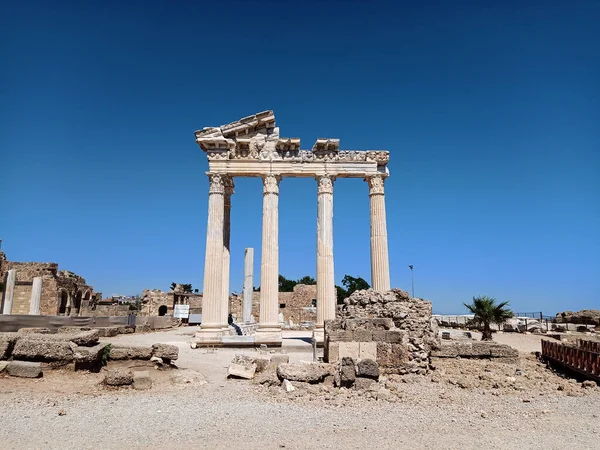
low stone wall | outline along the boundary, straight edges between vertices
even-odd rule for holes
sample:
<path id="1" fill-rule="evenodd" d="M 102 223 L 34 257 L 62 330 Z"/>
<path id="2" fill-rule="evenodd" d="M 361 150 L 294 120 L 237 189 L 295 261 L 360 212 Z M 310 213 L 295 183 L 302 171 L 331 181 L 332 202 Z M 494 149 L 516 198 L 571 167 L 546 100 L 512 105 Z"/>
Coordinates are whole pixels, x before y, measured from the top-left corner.
<path id="1" fill-rule="evenodd" d="M 441 344 L 443 345 L 431 352 L 431 357 L 440 358 L 454 358 L 458 357 L 465 358 L 506 358 L 513 359 L 518 358 L 519 354 L 517 350 L 507 345 L 486 341 L 476 341 L 470 342 L 466 341 Z"/>
<path id="2" fill-rule="evenodd" d="M 16 331 L 22 328 L 48 328 L 55 331 L 64 326 L 87 327 L 95 327 L 126 326 L 128 323 L 128 316 L 112 317 L 90 317 L 68 316 L 48 316 L 26 315 L 10 315 L 0 315 L 0 332 L 7 332 Z"/>

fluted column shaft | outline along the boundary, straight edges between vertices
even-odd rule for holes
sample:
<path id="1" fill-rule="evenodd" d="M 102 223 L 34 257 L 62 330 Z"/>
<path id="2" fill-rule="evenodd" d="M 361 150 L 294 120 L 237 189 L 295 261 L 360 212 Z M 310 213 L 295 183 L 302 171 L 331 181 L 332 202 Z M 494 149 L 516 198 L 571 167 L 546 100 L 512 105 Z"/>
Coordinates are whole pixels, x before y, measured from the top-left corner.
<path id="1" fill-rule="evenodd" d="M 224 187 L 223 176 L 216 174 L 208 174 L 210 182 L 208 208 L 208 217 L 205 262 L 201 329 L 222 329 L 223 265 L 223 248 L 224 204 Z"/>
<path id="2" fill-rule="evenodd" d="M 4 297 L 2 313 L 5 314 L 11 314 L 14 294 L 14 289 L 16 281 L 16 269 L 12 269 L 7 271 L 7 276 L 4 294 Z"/>
<path id="3" fill-rule="evenodd" d="M 390 277 L 388 247 L 385 202 L 384 187 L 385 175 L 379 174 L 366 178 L 369 185 L 370 207 L 370 228 L 371 262 L 371 276 L 372 286 L 374 290 L 382 292 L 390 290 Z"/>
<path id="4" fill-rule="evenodd" d="M 231 196 L 234 192 L 234 185 L 232 177 L 223 177 L 224 185 L 224 214 L 223 237 L 223 272 L 222 279 L 223 293 L 221 309 L 221 320 L 224 328 L 228 328 L 229 301 L 230 285 L 230 224 L 231 202 Z"/>
<path id="5" fill-rule="evenodd" d="M 279 189 L 280 176 L 272 174 L 263 177 L 263 213 L 262 236 L 261 272 L 260 315 L 259 328 L 280 328 L 278 318 L 279 307 L 278 298 L 279 281 L 278 280 L 279 273 L 278 256 L 279 252 L 278 239 L 278 211 Z"/>
<path id="6" fill-rule="evenodd" d="M 249 323 L 251 319 L 253 299 L 253 279 L 254 257 L 254 248 L 246 248 L 244 256 L 244 274 L 243 297 L 243 322 Z"/>
<path id="7" fill-rule="evenodd" d="M 30 308 L 29 315 L 39 315 L 40 313 L 41 298 L 42 288 L 42 277 L 34 277 L 33 280 L 32 290 L 30 302 Z"/>
<path id="8" fill-rule="evenodd" d="M 331 320 L 335 319 L 336 304 L 334 270 L 333 241 L 333 183 L 336 178 L 326 175 L 316 177 L 318 185 L 317 237 L 317 311 L 316 324 L 317 328 L 324 327 L 324 320 Z"/>

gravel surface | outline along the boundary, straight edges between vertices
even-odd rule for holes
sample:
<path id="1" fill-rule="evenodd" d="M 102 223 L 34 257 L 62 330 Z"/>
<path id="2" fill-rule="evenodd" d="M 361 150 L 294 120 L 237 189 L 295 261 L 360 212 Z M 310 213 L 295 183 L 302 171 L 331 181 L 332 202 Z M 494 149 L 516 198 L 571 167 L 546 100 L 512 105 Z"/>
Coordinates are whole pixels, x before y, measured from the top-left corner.
<path id="1" fill-rule="evenodd" d="M 588 449 L 597 447 L 600 436 L 600 387 L 583 389 L 579 383 L 559 377 L 524 355 L 518 366 L 523 373 L 515 382 L 506 379 L 516 367 L 490 362 L 453 360 L 439 365 L 431 377 L 388 378 L 387 385 L 394 394 L 391 401 L 374 400 L 366 393 L 360 396 L 351 391 L 335 391 L 317 386 L 300 386 L 290 395 L 275 387 L 268 388 L 245 381 L 225 379 L 226 367 L 236 351 L 220 349 L 214 353 L 189 348 L 190 329 L 182 328 L 161 333 L 119 336 L 108 340 L 121 343 L 150 344 L 160 342 L 178 345 L 180 349 L 179 367 L 183 370 L 200 372 L 207 380 L 207 384 L 195 383 L 181 387 L 170 384 L 168 372 L 156 373 L 162 376 L 150 391 L 137 391 L 127 388 L 108 390 L 100 384 L 103 374 L 85 374 L 55 371 L 38 380 L 25 380 L 0 376 L 0 445 L 1 449 L 42 448 L 48 449 L 127 448 L 206 448 L 217 449 L 241 446 L 246 449 L 297 448 L 433 448 L 437 449 L 504 448 Z M 292 360 L 311 359 L 310 346 L 301 340 L 285 347 Z M 457 383 L 463 379 L 473 383 L 462 387 Z"/>

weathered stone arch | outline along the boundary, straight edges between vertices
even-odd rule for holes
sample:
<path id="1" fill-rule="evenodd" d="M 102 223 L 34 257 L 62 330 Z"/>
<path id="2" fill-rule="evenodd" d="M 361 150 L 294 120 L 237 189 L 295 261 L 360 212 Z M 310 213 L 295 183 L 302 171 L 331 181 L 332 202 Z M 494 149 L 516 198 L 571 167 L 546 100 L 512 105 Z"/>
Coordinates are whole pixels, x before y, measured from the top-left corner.
<path id="1" fill-rule="evenodd" d="M 58 315 L 64 315 L 66 312 L 68 305 L 69 297 L 68 293 L 66 289 L 61 289 L 59 292 L 59 302 L 58 312 L 57 310 Z"/>

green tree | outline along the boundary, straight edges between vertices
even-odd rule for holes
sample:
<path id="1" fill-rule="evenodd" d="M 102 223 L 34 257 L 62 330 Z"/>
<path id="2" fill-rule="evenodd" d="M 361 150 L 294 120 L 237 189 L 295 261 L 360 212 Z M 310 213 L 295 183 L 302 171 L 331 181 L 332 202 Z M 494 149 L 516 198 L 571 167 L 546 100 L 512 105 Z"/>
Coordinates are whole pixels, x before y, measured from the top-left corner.
<path id="1" fill-rule="evenodd" d="M 313 277 L 309 276 L 304 276 L 297 281 L 297 284 L 312 285 L 316 285 L 316 281 Z"/>
<path id="2" fill-rule="evenodd" d="M 296 281 L 287 279 L 282 275 L 280 273 L 279 278 L 279 292 L 292 292 L 294 287 L 297 283 Z"/>
<path id="3" fill-rule="evenodd" d="M 513 317 L 513 313 L 510 309 L 506 308 L 509 302 L 496 303 L 496 299 L 488 296 L 482 296 L 478 297 L 473 297 L 473 302 L 470 304 L 464 303 L 464 305 L 474 316 L 473 320 L 482 330 L 482 340 L 487 341 L 492 340 L 492 333 L 490 325 L 493 323 L 499 324 L 504 322 L 508 318 Z"/>
<path id="4" fill-rule="evenodd" d="M 182 287 L 185 293 L 186 292 L 192 292 L 192 284 L 183 284 Z"/>
<path id="5" fill-rule="evenodd" d="M 337 291 L 338 299 L 338 303 L 343 303 L 344 299 L 348 297 L 353 293 L 358 290 L 362 290 L 369 289 L 370 287 L 369 283 L 361 277 L 353 277 L 346 274 L 342 280 L 342 284 L 343 284 L 345 288 L 339 286 L 335 286 Z"/>
<path id="6" fill-rule="evenodd" d="M 170 290 L 171 288 L 172 292 L 175 288 L 177 283 L 173 282 L 172 282 L 170 286 Z"/>

